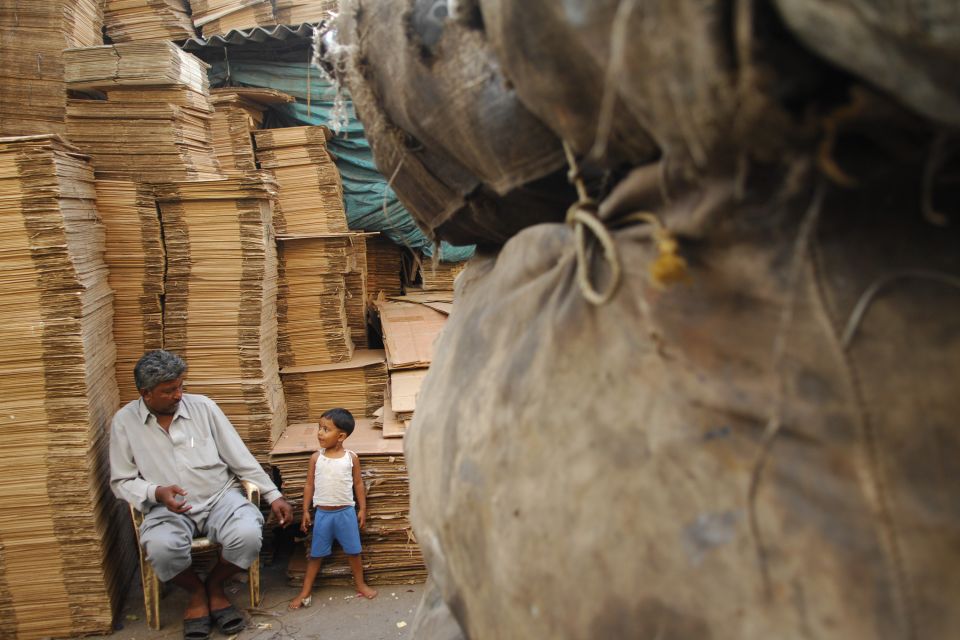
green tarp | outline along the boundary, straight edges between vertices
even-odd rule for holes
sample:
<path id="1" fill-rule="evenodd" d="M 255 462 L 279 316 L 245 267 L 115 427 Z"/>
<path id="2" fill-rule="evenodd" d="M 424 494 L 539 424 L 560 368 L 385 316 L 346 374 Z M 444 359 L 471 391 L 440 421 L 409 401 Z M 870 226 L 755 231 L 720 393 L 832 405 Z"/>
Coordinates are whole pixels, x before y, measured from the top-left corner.
<path id="1" fill-rule="evenodd" d="M 345 124 L 328 145 L 342 176 L 348 224 L 351 229 L 381 232 L 397 244 L 421 251 L 428 257 L 433 257 L 434 246 L 418 227 L 376 168 L 362 125 L 356 117 L 348 95 L 344 95 Z M 305 63 L 232 61 L 214 64 L 210 71 L 211 86 L 244 86 L 267 87 L 288 93 L 298 100 L 294 103 L 280 106 L 268 117 L 267 126 L 331 125 L 337 90 L 318 70 Z M 474 246 L 459 247 L 443 242 L 440 247 L 440 260 L 452 262 L 463 261 L 474 255 Z M 307 106 L 308 85 L 310 102 Z"/>

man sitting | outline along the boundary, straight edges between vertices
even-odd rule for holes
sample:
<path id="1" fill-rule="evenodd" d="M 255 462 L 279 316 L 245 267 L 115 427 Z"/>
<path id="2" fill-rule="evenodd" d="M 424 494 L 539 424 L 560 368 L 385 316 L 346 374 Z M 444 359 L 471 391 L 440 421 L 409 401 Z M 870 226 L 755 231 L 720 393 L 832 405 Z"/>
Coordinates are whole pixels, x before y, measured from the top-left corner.
<path id="1" fill-rule="evenodd" d="M 246 626 L 242 615 L 231 605 L 224 591 L 224 581 L 236 572 L 249 569 L 261 549 L 263 518 L 257 506 L 249 502 L 240 487 L 240 479 L 257 485 L 281 526 L 288 526 L 293 520 L 292 508 L 243 443 L 232 424 L 216 404 L 206 396 L 183 393 L 183 378 L 188 366 L 179 356 L 159 349 L 145 354 L 134 367 L 135 382 L 141 397 L 123 406 L 113 418 L 110 446 L 111 484 L 114 493 L 145 514 L 139 535 L 147 557 L 160 581 L 171 581 L 191 594 L 184 616 L 184 639 L 207 640 L 214 621 L 225 635 L 236 634 Z M 192 569 L 191 542 L 197 533 L 222 546 L 221 556 L 204 583 Z"/>

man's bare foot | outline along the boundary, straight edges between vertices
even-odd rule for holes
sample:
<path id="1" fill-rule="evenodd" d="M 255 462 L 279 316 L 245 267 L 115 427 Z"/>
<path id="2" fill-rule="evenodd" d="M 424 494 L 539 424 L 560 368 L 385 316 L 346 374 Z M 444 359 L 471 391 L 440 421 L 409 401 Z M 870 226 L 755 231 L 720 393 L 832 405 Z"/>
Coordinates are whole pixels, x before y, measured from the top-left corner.
<path id="1" fill-rule="evenodd" d="M 288 609 L 293 610 L 310 607 L 312 603 L 312 594 L 305 596 L 302 594 L 300 594 L 292 600 L 288 605 Z"/>
<path id="2" fill-rule="evenodd" d="M 377 596 L 378 592 L 367 584 L 363 583 L 357 587 L 357 595 L 364 598 L 368 599 L 372 599 Z"/>
<path id="3" fill-rule="evenodd" d="M 190 597 L 183 617 L 185 619 L 190 619 L 201 618 L 210 614 L 210 608 L 208 602 L 207 593 L 203 588 L 190 593 Z"/>
<path id="4" fill-rule="evenodd" d="M 210 611 L 219 610 L 231 606 L 231 603 L 227 597 L 222 582 L 217 584 L 207 582 L 205 592 L 208 601 Z"/>

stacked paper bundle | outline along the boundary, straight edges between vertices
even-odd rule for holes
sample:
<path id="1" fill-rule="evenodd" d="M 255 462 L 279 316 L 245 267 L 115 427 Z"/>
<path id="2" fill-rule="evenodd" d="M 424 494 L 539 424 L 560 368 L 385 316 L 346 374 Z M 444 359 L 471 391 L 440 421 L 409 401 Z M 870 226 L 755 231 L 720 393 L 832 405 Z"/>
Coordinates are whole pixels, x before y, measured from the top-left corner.
<path id="1" fill-rule="evenodd" d="M 338 11 L 338 0 L 275 0 L 277 21 L 279 24 L 294 25 L 305 23 L 319 23 L 327 20 Z"/>
<path id="2" fill-rule="evenodd" d="M 345 446 L 358 454 L 367 497 L 367 523 L 361 535 L 365 579 L 372 584 L 422 583 L 426 577 L 426 568 L 409 520 L 409 482 L 403 451 L 403 443 L 399 440 L 385 440 L 373 429 L 369 420 L 360 420 Z M 331 584 L 352 584 L 349 566 L 341 550 L 337 548 L 332 557 L 322 564 L 320 586 Z M 294 581 L 302 581 L 306 561 L 305 553 L 294 553 L 288 566 L 288 575 Z M 302 475 L 297 475 L 296 482 L 304 481 L 310 454 L 306 452 Z M 285 492 L 290 490 L 285 479 Z"/>
<path id="3" fill-rule="evenodd" d="M 286 367 L 281 370 L 284 392 L 287 401 L 289 418 L 293 422 L 318 422 L 323 411 L 335 407 L 347 408 L 356 417 L 371 417 L 384 403 L 384 391 L 387 381 L 387 369 L 383 350 L 357 350 L 349 361 L 325 365 Z"/>
<path id="4" fill-rule="evenodd" d="M 99 0 L 48 0 L 29 2 L 9 0 L 0 0 L 0 116 L 0 135 L 21 135 L 51 133 L 63 134 L 66 130 L 66 91 L 64 83 L 63 52 L 64 47 L 94 46 L 101 43 L 102 11 Z"/>
<path id="5" fill-rule="evenodd" d="M 367 253 L 366 249 L 367 237 L 356 233 L 353 237 L 353 247 L 355 260 L 354 268 L 344 275 L 346 294 L 345 304 L 347 320 L 350 331 L 351 338 L 356 348 L 362 349 L 368 347 L 367 322 Z"/>
<path id="6" fill-rule="evenodd" d="M 264 173 L 251 173 L 223 180 L 159 185 L 156 191 L 161 211 L 167 251 L 167 273 L 164 315 L 164 347 L 183 356 L 188 363 L 187 390 L 208 395 L 220 404 L 253 454 L 263 461 L 286 424 L 286 408 L 278 381 L 276 305 L 277 283 L 276 251 L 270 226 L 271 206 L 275 186 Z"/>
<path id="7" fill-rule="evenodd" d="M 419 392 L 428 369 L 422 368 L 421 369 L 397 370 L 391 372 L 388 387 L 384 403 L 385 410 L 390 409 L 385 413 L 384 426 L 384 437 L 394 437 L 403 435 L 413 417 Z M 402 425 L 402 431 L 397 431 L 394 427 Z M 392 420 L 392 429 L 390 424 Z"/>
<path id="8" fill-rule="evenodd" d="M 253 171 L 257 169 L 252 137 L 253 131 L 261 128 L 265 111 L 271 105 L 293 102 L 294 97 L 272 89 L 232 87 L 211 90 L 211 101 L 215 109 L 212 122 L 213 146 L 223 171 L 228 173 L 234 171 Z"/>
<path id="9" fill-rule="evenodd" d="M 312 235 L 348 232 L 348 226 L 344 207 L 342 183 L 339 172 L 327 150 L 326 143 L 330 133 L 326 127 L 306 126 L 263 130 L 254 132 L 260 168 L 273 170 L 279 186 L 279 201 L 275 211 L 275 227 L 279 235 L 286 234 Z"/>
<path id="10" fill-rule="evenodd" d="M 113 333 L 117 351 L 116 374 L 121 403 L 136 399 L 138 395 L 132 372 L 137 360 L 147 351 L 161 348 L 163 344 L 162 300 L 164 291 L 165 258 L 158 212 L 151 187 L 129 181 L 114 181 L 100 180 L 96 182 L 97 208 L 106 230 L 105 260 L 109 270 L 109 283 L 114 292 L 114 316 Z"/>
<path id="11" fill-rule="evenodd" d="M 284 367 L 299 365 L 316 365 L 349 360 L 354 348 L 346 310 L 346 287 L 344 275 L 357 270 L 357 255 L 354 248 L 357 234 L 338 234 L 328 236 L 283 239 L 280 246 L 281 301 L 279 307 L 280 341 L 280 364 Z"/>
<path id="12" fill-rule="evenodd" d="M 379 316 L 389 374 L 389 379 L 381 419 L 384 438 L 402 437 L 413 417 L 418 392 L 432 360 L 434 343 L 446 322 L 447 314 L 435 308 L 437 304 L 445 305 L 450 303 L 430 301 L 432 296 L 421 294 L 404 296 L 404 301 L 377 298 L 374 303 Z"/>
<path id="13" fill-rule="evenodd" d="M 295 514 L 295 522 L 299 522 L 302 512 L 303 493 L 310 457 L 318 448 L 317 434 L 318 430 L 318 423 L 292 423 L 286 427 L 270 453 L 269 462 L 278 469 L 282 480 L 281 491 L 294 508 Z"/>
<path id="14" fill-rule="evenodd" d="M 105 0 L 104 19 L 106 34 L 115 43 L 138 41 L 151 41 L 186 40 L 196 35 L 189 13 L 188 0 Z"/>
<path id="15" fill-rule="evenodd" d="M 223 35 L 234 29 L 243 30 L 261 26 L 269 26 L 277 24 L 271 0 L 190 0 L 194 24 L 198 30 L 202 29 L 203 37 L 208 38 L 217 35 Z"/>
<path id="16" fill-rule="evenodd" d="M 433 344 L 446 323 L 447 315 L 423 304 L 377 299 L 376 306 L 380 320 L 389 370 L 425 368 L 432 362 Z"/>
<path id="17" fill-rule="evenodd" d="M 62 637 L 112 632 L 112 615 L 117 612 L 134 569 L 135 551 L 126 507 L 110 493 L 107 453 L 110 421 L 118 405 L 112 336 L 112 296 L 103 259 L 104 231 L 96 216 L 93 170 L 79 150 L 50 135 L 23 138 L 0 138 L 0 270 L 4 275 L 0 301 L 0 339 L 5 348 L 4 375 L 0 380 L 0 455 L 5 469 L 0 478 L 0 615 L 4 634 L 17 638 Z"/>
<path id="18" fill-rule="evenodd" d="M 422 290 L 427 291 L 454 290 L 454 280 L 459 273 L 464 269 L 466 262 L 460 262 L 454 263 L 434 261 L 421 255 L 418 261 L 420 279 L 422 284 Z"/>
<path id="19" fill-rule="evenodd" d="M 392 241 L 384 237 L 377 237 L 369 238 L 366 244 L 367 268 L 367 290 L 370 297 L 375 299 L 381 292 L 386 296 L 402 295 L 403 291 L 401 278 L 403 249 Z"/>
<path id="20" fill-rule="evenodd" d="M 67 128 L 70 139 L 93 157 L 99 179 L 133 179 L 143 182 L 164 182 L 222 178 L 212 146 L 211 120 L 213 109 L 209 102 L 206 64 L 170 43 L 146 42 L 67 50 L 64 54 L 68 87 L 74 89 L 96 89 L 107 93 L 108 100 L 69 100 Z"/>
<path id="21" fill-rule="evenodd" d="M 143 87 L 176 87 L 188 89 L 208 95 L 209 87 L 206 71 L 209 66 L 170 42 L 135 42 L 119 44 L 68 49 L 64 51 L 65 79 L 70 89 L 81 90 L 91 89 L 105 91 L 116 88 Z"/>

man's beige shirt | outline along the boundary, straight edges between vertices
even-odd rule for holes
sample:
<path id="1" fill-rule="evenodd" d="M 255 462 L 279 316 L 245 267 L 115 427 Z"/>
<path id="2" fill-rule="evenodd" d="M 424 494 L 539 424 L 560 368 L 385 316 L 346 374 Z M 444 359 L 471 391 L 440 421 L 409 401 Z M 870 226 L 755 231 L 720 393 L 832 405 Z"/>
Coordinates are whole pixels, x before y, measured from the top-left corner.
<path id="1" fill-rule="evenodd" d="M 214 503 L 230 488 L 239 486 L 238 479 L 250 481 L 258 486 L 265 501 L 269 504 L 282 495 L 247 448 L 226 416 L 213 401 L 202 395 L 184 394 L 167 432 L 160 424 L 141 399 L 129 403 L 119 410 L 113 420 L 110 444 L 111 486 L 114 494 L 132 504 L 140 511 L 146 512 L 156 505 L 155 493 L 158 486 L 177 485 L 186 490 L 185 502 L 193 506 L 187 514 L 197 523 L 203 521 Z"/>

